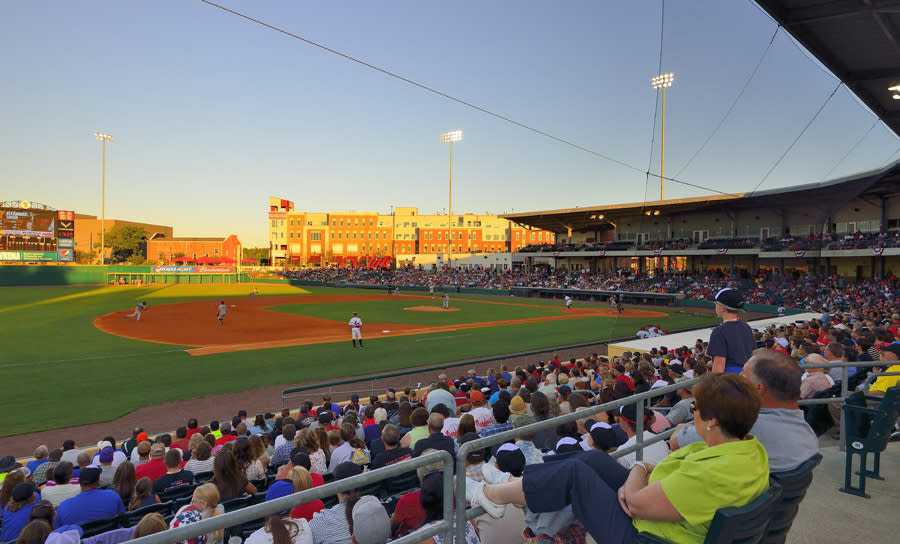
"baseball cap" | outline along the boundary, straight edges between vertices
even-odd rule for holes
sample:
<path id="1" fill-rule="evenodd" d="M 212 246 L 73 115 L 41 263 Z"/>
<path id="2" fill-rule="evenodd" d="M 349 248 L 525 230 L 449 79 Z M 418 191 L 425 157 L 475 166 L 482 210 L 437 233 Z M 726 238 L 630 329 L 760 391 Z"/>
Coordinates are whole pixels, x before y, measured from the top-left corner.
<path id="1" fill-rule="evenodd" d="M 598 422 L 590 427 L 589 433 L 596 448 L 607 451 L 617 446 L 617 442 L 616 433 L 608 423 Z"/>
<path id="2" fill-rule="evenodd" d="M 99 463 L 111 463 L 114 458 L 114 451 L 111 446 L 107 446 L 100 451 L 99 458 Z"/>
<path id="3" fill-rule="evenodd" d="M 356 464 L 348 461 L 339 464 L 333 472 L 335 481 L 351 477 L 362 473 L 362 468 Z"/>
<path id="4" fill-rule="evenodd" d="M 9 467 L 17 462 L 14 456 L 8 455 L 0 458 L 0 472 L 4 472 L 8 471 Z"/>
<path id="5" fill-rule="evenodd" d="M 569 452 L 574 451 L 582 451 L 583 449 L 577 440 L 571 437 L 564 437 L 557 441 L 556 445 L 555 450 L 557 454 Z"/>
<path id="6" fill-rule="evenodd" d="M 135 439 L 138 443 L 149 440 L 149 437 L 146 432 L 140 432 L 135 438 Z"/>
<path id="7" fill-rule="evenodd" d="M 80 484 L 85 485 L 96 483 L 99 479 L 101 473 L 101 469 L 93 467 L 89 467 L 80 471 L 78 479 Z"/>
<path id="8" fill-rule="evenodd" d="M 351 403 L 352 402 L 358 402 L 359 400 L 359 395 L 356 393 L 352 393 L 350 396 Z"/>
<path id="9" fill-rule="evenodd" d="M 731 288 L 725 288 L 718 291 L 714 297 L 714 301 L 722 305 L 729 310 L 736 311 L 742 309 L 744 305 L 744 298 L 738 290 Z"/>
<path id="10" fill-rule="evenodd" d="M 308 471 L 311 467 L 311 461 L 310 457 L 305 450 L 294 453 L 291 458 L 291 461 L 294 466 L 300 466 L 306 468 Z"/>
<path id="11" fill-rule="evenodd" d="M 385 509 L 377 498 L 367 495 L 360 498 L 354 506 L 352 512 L 354 541 L 358 544 L 385 544 L 390 537 L 390 520 Z"/>
<path id="12" fill-rule="evenodd" d="M 774 340 L 775 342 L 784 348 L 788 348 L 788 340 L 782 337 L 775 337 Z"/>
<path id="13" fill-rule="evenodd" d="M 153 443 L 150 448 L 150 457 L 155 458 L 164 457 L 166 449 L 164 444 L 160 443 Z"/>
<path id="14" fill-rule="evenodd" d="M 480 403 L 484 401 L 484 395 L 481 391 L 477 390 L 473 390 L 469 393 L 469 397 L 472 402 Z"/>
<path id="15" fill-rule="evenodd" d="M 292 482 L 289 480 L 277 480 L 269 486 L 264 499 L 267 501 L 273 500 L 294 494 L 294 490 Z M 279 513 L 283 515 L 288 512 L 289 508 Z"/>
<path id="16" fill-rule="evenodd" d="M 318 423 L 321 425 L 327 425 L 331 423 L 332 419 L 332 413 L 329 409 L 318 413 Z"/>
<path id="17" fill-rule="evenodd" d="M 495 456 L 497 466 L 501 471 L 516 475 L 520 475 L 526 463 L 524 454 L 519 447 L 513 444 L 506 443 L 500 446 Z"/>
<path id="18" fill-rule="evenodd" d="M 879 347 L 880 351 L 888 351 L 900 357 L 900 343 L 889 343 L 891 344 L 886 344 Z"/>
<path id="19" fill-rule="evenodd" d="M 512 398 L 510 402 L 509 409 L 510 413 L 514 415 L 524 414 L 526 412 L 526 408 L 525 403 L 521 396 L 517 395 Z"/>
<path id="20" fill-rule="evenodd" d="M 97 443 L 97 446 L 98 450 L 102 451 L 104 449 L 108 447 L 113 447 L 112 443 L 106 440 L 102 440 Z"/>
<path id="21" fill-rule="evenodd" d="M 637 411 L 636 404 L 632 403 L 627 405 L 621 406 L 619 410 L 618 416 L 621 417 L 627 421 L 632 424 L 636 424 L 637 415 Z M 643 418 L 645 422 L 648 420 L 649 414 L 649 410 L 645 409 L 643 413 Z"/>
<path id="22" fill-rule="evenodd" d="M 13 488 L 12 492 L 12 496 L 13 500 L 20 502 L 26 500 L 34 494 L 35 486 L 34 482 L 23 482 L 18 484 Z"/>

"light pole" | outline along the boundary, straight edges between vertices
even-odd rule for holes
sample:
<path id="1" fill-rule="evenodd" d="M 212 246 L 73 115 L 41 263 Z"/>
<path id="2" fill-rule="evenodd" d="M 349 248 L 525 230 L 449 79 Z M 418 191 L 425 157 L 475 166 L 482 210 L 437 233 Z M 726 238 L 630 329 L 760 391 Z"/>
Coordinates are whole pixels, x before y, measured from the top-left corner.
<path id="1" fill-rule="evenodd" d="M 95 132 L 94 134 L 97 140 L 101 140 L 102 148 L 101 184 L 101 234 L 100 263 L 105 265 L 105 151 L 106 143 L 114 140 L 113 136 L 107 133 Z"/>
<path id="2" fill-rule="evenodd" d="M 452 222 L 453 218 L 452 213 L 452 171 L 453 149 L 453 143 L 462 140 L 462 130 L 455 130 L 446 132 L 440 134 L 440 143 L 450 143 L 450 167 L 449 190 L 448 226 L 448 265 L 452 270 Z"/>
<path id="3" fill-rule="evenodd" d="M 671 72 L 654 76 L 651 80 L 653 89 L 662 89 L 662 125 L 661 148 L 661 186 L 660 201 L 664 200 L 664 168 L 665 146 L 665 104 L 666 88 L 672 85 L 675 76 Z"/>

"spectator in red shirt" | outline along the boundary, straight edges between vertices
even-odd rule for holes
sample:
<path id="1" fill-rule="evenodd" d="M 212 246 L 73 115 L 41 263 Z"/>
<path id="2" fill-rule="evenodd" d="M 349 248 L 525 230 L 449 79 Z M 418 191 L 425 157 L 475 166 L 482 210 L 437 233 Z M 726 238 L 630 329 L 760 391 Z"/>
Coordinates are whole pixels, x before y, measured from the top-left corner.
<path id="1" fill-rule="evenodd" d="M 182 426 L 177 429 L 175 434 L 176 436 L 176 440 L 172 442 L 171 447 L 179 449 L 186 452 L 189 448 L 189 444 L 190 438 L 188 435 L 188 431 L 186 427 Z"/>
<path id="2" fill-rule="evenodd" d="M 164 460 L 165 452 L 165 446 L 161 443 L 153 443 L 150 449 L 150 458 L 148 462 L 142 464 L 135 469 L 136 479 L 139 480 L 144 477 L 148 477 L 152 482 L 168 473 Z"/>

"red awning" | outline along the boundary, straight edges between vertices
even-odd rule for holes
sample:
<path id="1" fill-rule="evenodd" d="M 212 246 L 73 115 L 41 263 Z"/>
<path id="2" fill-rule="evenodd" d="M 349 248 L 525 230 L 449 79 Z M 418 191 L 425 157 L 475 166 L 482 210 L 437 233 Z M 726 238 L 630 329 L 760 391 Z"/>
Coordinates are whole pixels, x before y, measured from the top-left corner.
<path id="1" fill-rule="evenodd" d="M 321 255 L 310 255 L 308 259 L 308 263 L 320 263 L 321 261 Z"/>

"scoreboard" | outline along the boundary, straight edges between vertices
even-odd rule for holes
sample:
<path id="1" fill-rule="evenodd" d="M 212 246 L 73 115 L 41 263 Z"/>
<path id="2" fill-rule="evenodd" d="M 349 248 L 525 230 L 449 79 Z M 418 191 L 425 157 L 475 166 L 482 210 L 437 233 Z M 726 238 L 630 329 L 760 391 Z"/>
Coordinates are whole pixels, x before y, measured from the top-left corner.
<path id="1" fill-rule="evenodd" d="M 53 261 L 73 261 L 74 249 L 74 212 L 42 209 L 0 207 L 0 261 L 34 261 L 38 262 Z"/>

